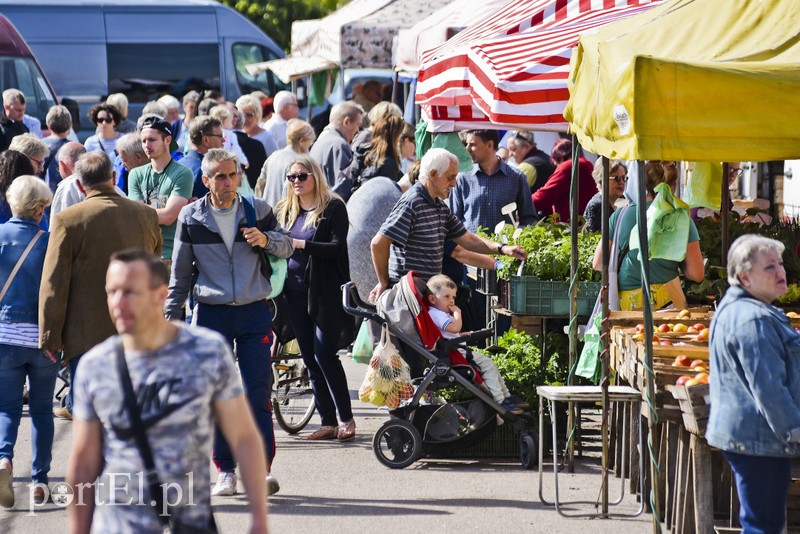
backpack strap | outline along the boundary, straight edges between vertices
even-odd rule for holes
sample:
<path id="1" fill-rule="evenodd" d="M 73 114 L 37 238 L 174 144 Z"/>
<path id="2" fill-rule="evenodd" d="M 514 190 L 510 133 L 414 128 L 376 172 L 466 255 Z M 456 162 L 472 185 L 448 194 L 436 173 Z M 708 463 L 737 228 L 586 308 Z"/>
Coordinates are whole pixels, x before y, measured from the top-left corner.
<path id="1" fill-rule="evenodd" d="M 256 226 L 256 217 L 253 198 L 252 195 L 244 195 L 240 197 L 245 211 L 246 221 L 247 226 L 251 228 Z"/>

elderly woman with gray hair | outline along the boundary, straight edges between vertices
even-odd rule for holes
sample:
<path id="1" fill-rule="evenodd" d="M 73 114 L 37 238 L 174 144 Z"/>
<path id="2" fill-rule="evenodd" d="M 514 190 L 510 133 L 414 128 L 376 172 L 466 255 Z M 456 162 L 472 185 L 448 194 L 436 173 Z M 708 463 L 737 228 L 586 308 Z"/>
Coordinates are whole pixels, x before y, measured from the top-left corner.
<path id="1" fill-rule="evenodd" d="M 51 202 L 52 194 L 48 186 L 39 177 L 24 175 L 14 180 L 6 193 L 13 217 L 0 227 L 0 279 L 3 283 L 0 293 L 0 507 L 11 508 L 14 504 L 12 465 L 23 403 L 23 387 L 27 377 L 30 383 L 29 410 L 33 429 L 32 434 L 33 459 L 31 473 L 34 486 L 32 496 L 34 503 L 43 504 L 49 496 L 48 481 L 54 432 L 52 401 L 58 367 L 55 358 L 39 349 L 38 308 L 40 282 L 49 235 L 39 227 L 45 208 Z"/>
<path id="2" fill-rule="evenodd" d="M 711 409 L 706 436 L 709 444 L 722 450 L 734 473 L 740 502 L 740 519 L 744 533 L 780 533 L 784 529 L 792 459 L 800 455 L 800 335 L 790 324 L 783 311 L 770 304 L 788 289 L 782 258 L 784 244 L 758 235 L 744 235 L 735 240 L 728 253 L 728 280 L 731 286 L 722 300 L 711 324 L 710 343 L 710 381 Z"/>

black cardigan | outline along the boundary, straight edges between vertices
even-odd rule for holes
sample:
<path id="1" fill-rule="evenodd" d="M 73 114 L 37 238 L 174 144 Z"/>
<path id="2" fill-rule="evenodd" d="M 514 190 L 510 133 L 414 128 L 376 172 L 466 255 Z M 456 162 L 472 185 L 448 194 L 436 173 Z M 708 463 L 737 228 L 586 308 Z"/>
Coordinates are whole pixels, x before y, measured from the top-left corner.
<path id="1" fill-rule="evenodd" d="M 310 255 L 304 278 L 309 289 L 308 312 L 315 324 L 326 334 L 337 340 L 337 350 L 347 347 L 355 338 L 355 319 L 343 310 L 341 285 L 350 280 L 347 241 L 349 221 L 345 205 L 339 198 L 334 198 L 329 203 L 318 222 L 317 227 L 312 238 L 305 243 L 305 251 Z"/>

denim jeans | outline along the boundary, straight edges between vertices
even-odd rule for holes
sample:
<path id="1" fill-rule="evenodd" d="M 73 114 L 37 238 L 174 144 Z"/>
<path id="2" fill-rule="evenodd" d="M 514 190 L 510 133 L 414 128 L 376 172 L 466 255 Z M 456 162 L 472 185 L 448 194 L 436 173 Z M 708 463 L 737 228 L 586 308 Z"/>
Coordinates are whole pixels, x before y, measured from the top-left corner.
<path id="1" fill-rule="evenodd" d="M 235 349 L 235 353 L 247 399 L 252 410 L 257 425 L 267 448 L 266 452 L 267 466 L 271 464 L 275 454 L 275 444 L 269 387 L 271 370 L 270 348 L 271 344 L 271 312 L 266 300 L 239 306 L 198 304 L 196 324 L 210 329 L 222 334 Z M 233 472 L 236 466 L 230 447 L 217 424 L 215 432 L 213 459 L 220 471 Z"/>
<path id="2" fill-rule="evenodd" d="M 338 355 L 334 340 L 325 335 L 316 325 L 308 314 L 308 292 L 303 290 L 291 290 L 286 288 L 289 320 L 296 336 L 303 360 L 308 369 L 317 409 L 320 415 L 323 426 L 337 426 L 336 413 L 337 409 L 342 422 L 350 421 L 353 417 L 349 390 L 346 375 Z"/>
<path id="3" fill-rule="evenodd" d="M 54 434 L 53 407 L 53 397 L 58 368 L 58 364 L 50 361 L 39 349 L 0 344 L 0 459 L 4 458 L 13 461 L 14 450 L 23 408 L 23 387 L 27 376 L 30 382 L 29 399 L 29 412 L 32 424 L 32 447 L 33 451 L 32 480 L 37 483 L 47 483 L 51 460 Z"/>
<path id="4" fill-rule="evenodd" d="M 722 452 L 734 472 L 740 504 L 740 520 L 743 534 L 781 534 L 785 524 L 789 485 L 791 481 L 791 458 L 741 455 L 729 452 Z"/>
<path id="5" fill-rule="evenodd" d="M 73 390 L 72 386 L 75 382 L 76 371 L 81 357 L 83 355 L 79 355 L 72 358 L 68 360 L 69 378 L 70 387 L 69 388 L 66 396 L 64 405 L 67 409 L 70 414 L 72 413 L 73 405 Z"/>

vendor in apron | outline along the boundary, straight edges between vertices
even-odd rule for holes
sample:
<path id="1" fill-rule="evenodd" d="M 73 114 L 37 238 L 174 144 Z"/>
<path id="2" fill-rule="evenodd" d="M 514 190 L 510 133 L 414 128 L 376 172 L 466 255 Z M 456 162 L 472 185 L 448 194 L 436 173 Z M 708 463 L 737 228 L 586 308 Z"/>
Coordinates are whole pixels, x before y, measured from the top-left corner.
<path id="1" fill-rule="evenodd" d="M 699 237 L 695 224 L 689 217 L 688 205 L 673 196 L 678 179 L 678 170 L 675 162 L 651 161 L 645 165 L 645 182 L 648 209 L 655 199 L 658 210 L 653 218 L 653 210 L 648 211 L 648 220 L 655 220 L 648 224 L 648 243 L 651 257 L 649 261 L 651 301 L 654 309 L 660 309 L 671 303 L 677 309 L 686 308 L 686 300 L 678 276 L 680 267 L 688 281 L 701 282 L 704 277 L 704 263 L 699 244 Z M 609 220 L 610 235 L 615 235 L 616 225 L 620 225 L 618 236 L 619 261 L 618 276 L 619 308 L 623 310 L 637 310 L 642 308 L 641 270 L 638 240 L 637 210 L 634 205 L 629 209 L 616 211 Z M 598 271 L 602 266 L 602 247 L 598 244 L 593 264 Z M 659 225 L 659 220 L 668 222 Z"/>

